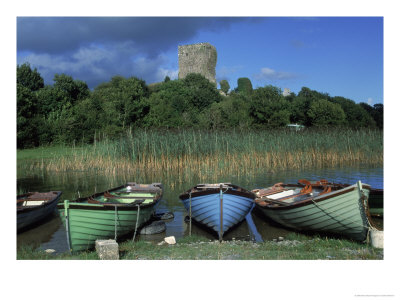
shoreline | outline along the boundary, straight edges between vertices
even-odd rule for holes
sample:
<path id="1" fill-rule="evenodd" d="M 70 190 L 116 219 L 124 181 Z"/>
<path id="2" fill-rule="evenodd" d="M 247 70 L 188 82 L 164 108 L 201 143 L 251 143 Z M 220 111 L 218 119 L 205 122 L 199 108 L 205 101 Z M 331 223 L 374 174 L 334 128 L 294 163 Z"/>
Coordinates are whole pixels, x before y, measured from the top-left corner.
<path id="1" fill-rule="evenodd" d="M 143 241 L 134 242 L 130 241 L 126 241 L 119 244 L 119 260 L 383 260 L 384 256 L 384 249 L 373 248 L 370 244 L 360 243 L 345 239 L 330 238 L 317 235 L 309 236 L 297 233 L 292 233 L 285 239 L 281 241 L 266 241 L 259 243 L 248 241 L 235 240 L 218 242 L 218 240 L 211 241 L 204 238 L 195 236 L 181 238 L 176 244 L 172 245 L 165 244 L 159 245 L 153 242 Z M 17 260 L 99 260 L 96 251 L 90 251 L 78 253 L 71 253 L 55 254 L 47 253 L 43 250 L 35 250 L 27 248 L 17 249 Z"/>

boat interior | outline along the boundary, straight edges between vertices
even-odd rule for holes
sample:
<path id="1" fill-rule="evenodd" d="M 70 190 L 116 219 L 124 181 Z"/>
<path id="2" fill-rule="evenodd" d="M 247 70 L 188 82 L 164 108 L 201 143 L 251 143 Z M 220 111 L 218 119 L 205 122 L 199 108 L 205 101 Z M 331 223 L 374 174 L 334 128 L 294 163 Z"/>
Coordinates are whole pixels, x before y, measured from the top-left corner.
<path id="1" fill-rule="evenodd" d="M 97 204 L 130 204 L 134 205 L 145 204 L 150 204 L 158 200 L 161 196 L 161 188 L 155 184 L 129 184 L 124 187 L 120 189 L 116 190 L 107 191 L 100 195 L 96 197 L 88 197 L 88 203 Z"/>
<path id="2" fill-rule="evenodd" d="M 43 193 L 38 193 L 34 192 L 36 193 L 29 193 L 24 195 L 19 198 L 17 198 L 17 207 L 27 207 L 38 206 L 50 201 L 53 200 L 56 195 L 57 194 L 53 192 Z"/>
<path id="3" fill-rule="evenodd" d="M 271 187 L 270 188 L 253 190 L 257 197 L 255 201 L 261 205 L 283 205 L 281 206 L 289 205 L 293 203 L 305 200 L 311 197 L 316 197 L 325 194 L 330 193 L 332 190 L 331 186 L 314 186 L 310 184 L 302 185 L 301 181 L 299 185 L 286 186 L 281 183 L 278 183 Z"/>

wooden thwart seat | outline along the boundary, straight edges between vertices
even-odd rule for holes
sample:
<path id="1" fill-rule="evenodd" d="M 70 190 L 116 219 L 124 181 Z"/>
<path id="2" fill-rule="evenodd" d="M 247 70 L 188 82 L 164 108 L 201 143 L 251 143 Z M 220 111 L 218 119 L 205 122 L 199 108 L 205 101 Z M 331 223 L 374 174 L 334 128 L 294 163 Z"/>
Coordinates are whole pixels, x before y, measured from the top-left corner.
<path id="1" fill-rule="evenodd" d="M 108 203 L 106 202 L 102 202 L 97 200 L 92 197 L 89 197 L 87 201 L 88 201 L 89 204 L 95 204 L 110 205 L 114 206 L 116 205 L 120 205 L 124 206 L 129 205 L 134 205 L 141 204 L 147 200 L 143 199 L 136 199 L 131 203 L 124 203 L 112 202 Z"/>
<path id="2" fill-rule="evenodd" d="M 110 193 L 108 191 L 104 193 L 104 197 L 108 199 L 116 199 L 114 198 L 121 199 L 139 199 L 137 198 L 144 199 L 152 199 L 155 197 L 149 196 L 120 196 L 114 195 Z"/>
<path id="3" fill-rule="evenodd" d="M 21 203 L 27 201 L 38 201 L 47 202 L 53 199 L 51 198 L 25 198 L 17 200 L 17 203 Z"/>
<path id="4" fill-rule="evenodd" d="M 264 196 L 259 198 L 260 201 L 263 201 L 275 204 L 286 205 L 292 205 L 289 203 L 287 203 L 283 201 L 306 195 L 312 193 L 313 190 L 311 185 L 307 185 L 298 193 L 290 195 L 275 199 L 268 198 L 268 196 Z M 257 202 L 260 203 L 261 205 L 261 202 Z"/>

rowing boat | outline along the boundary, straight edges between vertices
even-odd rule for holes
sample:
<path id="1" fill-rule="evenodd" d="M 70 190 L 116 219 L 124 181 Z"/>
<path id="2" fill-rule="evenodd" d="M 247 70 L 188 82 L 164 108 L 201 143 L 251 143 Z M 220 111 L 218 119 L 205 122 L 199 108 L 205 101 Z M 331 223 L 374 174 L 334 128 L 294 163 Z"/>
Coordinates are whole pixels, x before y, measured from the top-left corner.
<path id="1" fill-rule="evenodd" d="M 238 186 L 228 183 L 221 183 L 219 184 L 198 184 L 180 195 L 179 197 L 182 201 L 184 206 L 189 213 L 189 216 L 197 222 L 210 228 L 216 232 L 221 240 L 225 232 L 235 225 L 242 221 L 251 210 L 254 204 L 254 194 L 247 190 Z"/>
<path id="2" fill-rule="evenodd" d="M 324 186 L 312 184 L 305 180 L 300 180 L 299 184 L 285 184 L 279 183 L 269 188 L 253 190 L 257 197 L 255 201 L 257 207 L 263 214 L 279 224 L 292 229 L 303 231 L 314 231 L 342 235 L 355 240 L 362 241 L 366 239 L 369 230 L 372 226 L 368 214 L 368 199 L 370 190 L 370 186 L 359 181 L 355 184 L 346 187 L 334 189 L 330 185 Z"/>
<path id="3" fill-rule="evenodd" d="M 50 215 L 54 212 L 58 201 L 62 193 L 61 191 L 52 191 L 48 192 L 41 193 L 37 192 L 32 192 L 20 195 L 17 196 L 17 231 L 24 229 L 32 225 L 37 224 L 44 219 Z"/>
<path id="4" fill-rule="evenodd" d="M 368 210 L 371 216 L 378 217 L 383 217 L 383 200 L 384 190 L 382 189 L 375 188 L 371 187 L 370 189 L 368 201 Z M 332 182 L 322 179 L 323 180 L 315 181 L 310 181 L 311 186 L 319 186 L 323 188 L 324 187 L 329 185 L 334 190 L 342 189 L 342 188 L 350 186 L 350 184 L 336 183 Z M 304 184 L 304 182 L 300 184 Z"/>
<path id="5" fill-rule="evenodd" d="M 130 183 L 84 198 L 80 198 L 73 201 L 66 200 L 62 203 L 58 204 L 59 213 L 67 232 L 67 241 L 71 251 L 76 251 L 89 250 L 93 248 L 96 240 L 111 239 L 116 239 L 127 235 L 134 232 L 149 220 L 154 212 L 156 206 L 159 202 L 162 196 L 163 191 L 161 183 L 144 184 Z"/>

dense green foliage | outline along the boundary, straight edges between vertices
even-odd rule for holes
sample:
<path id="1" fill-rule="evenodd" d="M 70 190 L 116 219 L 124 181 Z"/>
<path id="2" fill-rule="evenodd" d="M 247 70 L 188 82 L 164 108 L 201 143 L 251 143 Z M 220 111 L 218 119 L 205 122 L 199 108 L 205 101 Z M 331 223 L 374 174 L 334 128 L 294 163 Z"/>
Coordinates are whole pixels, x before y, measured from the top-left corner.
<path id="1" fill-rule="evenodd" d="M 44 81 L 36 69 L 32 70 L 28 63 L 17 67 L 17 148 L 26 148 L 52 144 L 90 143 L 105 137 L 112 138 L 118 137 L 129 128 L 189 128 L 206 129 L 236 128 L 245 129 L 283 127 L 290 123 L 296 123 L 311 127 L 324 127 L 329 126 L 353 128 L 374 128 L 383 129 L 383 103 L 371 106 L 366 103 L 358 104 L 351 100 L 341 97 L 334 97 L 303 87 L 297 95 L 293 93 L 285 97 L 280 89 L 270 85 L 253 89 L 251 82 L 248 78 L 238 78 L 238 86 L 228 96 L 222 96 L 213 84 L 199 74 L 190 74 L 184 79 L 172 80 L 168 77 L 162 82 L 148 86 L 144 81 L 135 77 L 125 78 L 117 75 L 108 82 L 99 85 L 91 91 L 85 83 L 65 74 L 55 74 L 53 85 L 44 85 Z M 220 81 L 221 89 L 226 95 L 230 88 L 228 82 Z"/>
<path id="2" fill-rule="evenodd" d="M 244 77 L 242 78 L 238 78 L 237 83 L 238 85 L 236 89 L 236 92 L 241 93 L 243 93 L 247 95 L 251 94 L 251 93 L 253 89 L 252 84 L 250 80 L 250 79 Z"/>
<path id="3" fill-rule="evenodd" d="M 20 66 L 17 66 L 17 84 L 19 84 L 32 91 L 36 91 L 44 87 L 44 81 L 42 77 L 40 75 L 36 68 L 33 71 L 29 65 L 30 64 L 26 63 Z"/>
<path id="4" fill-rule="evenodd" d="M 226 94 L 228 94 L 228 92 L 230 88 L 230 86 L 227 80 L 222 80 L 221 79 L 220 84 L 221 91 L 225 93 Z"/>

